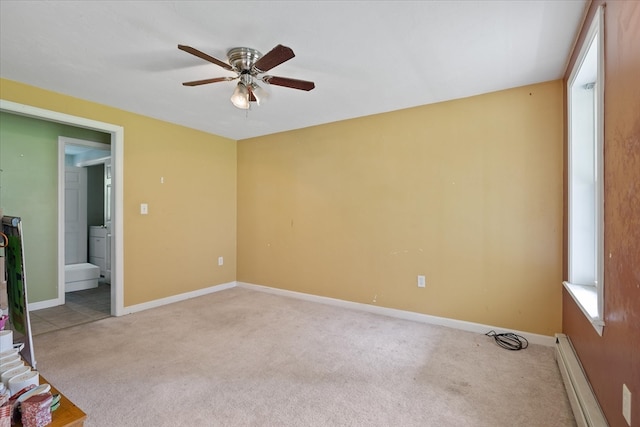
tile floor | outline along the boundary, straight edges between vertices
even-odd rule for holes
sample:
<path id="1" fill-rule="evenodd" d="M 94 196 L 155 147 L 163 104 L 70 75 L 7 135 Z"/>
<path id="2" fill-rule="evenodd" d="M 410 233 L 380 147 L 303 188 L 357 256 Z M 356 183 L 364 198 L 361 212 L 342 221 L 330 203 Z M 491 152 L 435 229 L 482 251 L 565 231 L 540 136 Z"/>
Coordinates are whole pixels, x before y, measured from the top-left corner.
<path id="1" fill-rule="evenodd" d="M 63 305 L 29 312 L 32 335 L 37 335 L 105 318 L 110 316 L 110 285 L 106 283 L 100 283 L 97 288 L 67 293 L 65 297 L 65 304 Z"/>

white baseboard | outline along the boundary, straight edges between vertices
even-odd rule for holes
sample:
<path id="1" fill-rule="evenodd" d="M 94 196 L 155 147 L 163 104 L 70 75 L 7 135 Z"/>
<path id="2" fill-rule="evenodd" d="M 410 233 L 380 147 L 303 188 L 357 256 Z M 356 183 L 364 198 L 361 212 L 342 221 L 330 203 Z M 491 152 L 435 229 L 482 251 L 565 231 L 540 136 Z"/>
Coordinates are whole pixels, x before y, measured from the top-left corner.
<path id="1" fill-rule="evenodd" d="M 580 362 L 568 337 L 563 334 L 556 334 L 556 358 L 563 380 L 576 422 L 579 427 L 599 427 L 608 425 Z"/>
<path id="2" fill-rule="evenodd" d="M 216 292 L 235 287 L 237 282 L 230 282 L 223 284 L 217 285 L 202 289 L 177 295 L 130 306 L 124 307 L 122 315 L 129 314 L 145 310 L 162 306 L 168 304 L 185 300 L 196 297 L 205 295 Z M 33 311 L 58 306 L 64 304 L 64 302 L 56 298 L 57 299 L 46 300 L 28 304 L 28 311 Z"/>
<path id="3" fill-rule="evenodd" d="M 315 302 L 373 313 L 401 319 L 442 326 L 472 332 L 484 334 L 492 330 L 498 333 L 510 332 L 515 333 L 524 337 L 532 344 L 537 344 L 552 347 L 555 343 L 555 337 L 529 333 L 520 331 L 506 330 L 493 326 L 458 320 L 423 314 L 401 310 L 353 302 L 320 296 L 247 283 L 243 282 L 236 282 L 239 287 Z"/>
<path id="4" fill-rule="evenodd" d="M 122 314 L 130 314 L 141 311 L 189 299 L 232 288 L 236 286 L 236 281 L 218 285 L 168 297 L 130 306 L 124 306 Z"/>
<path id="5" fill-rule="evenodd" d="M 28 312 L 44 309 L 62 305 L 63 303 L 59 298 L 55 298 L 55 299 L 40 301 L 33 303 L 28 303 Z"/>
<path id="6" fill-rule="evenodd" d="M 511 332 L 523 336 L 532 344 L 537 344 L 551 347 L 555 345 L 556 340 L 554 337 L 513 330 L 507 330 L 494 326 L 412 312 L 331 298 L 242 282 L 231 282 L 202 289 L 130 306 L 124 307 L 122 314 L 129 314 L 149 309 L 232 288 L 236 286 L 268 293 L 351 309 L 407 320 L 448 327 L 465 331 L 484 334 L 492 329 L 497 333 Z M 29 304 L 29 311 L 52 307 L 62 304 L 56 299 Z"/>

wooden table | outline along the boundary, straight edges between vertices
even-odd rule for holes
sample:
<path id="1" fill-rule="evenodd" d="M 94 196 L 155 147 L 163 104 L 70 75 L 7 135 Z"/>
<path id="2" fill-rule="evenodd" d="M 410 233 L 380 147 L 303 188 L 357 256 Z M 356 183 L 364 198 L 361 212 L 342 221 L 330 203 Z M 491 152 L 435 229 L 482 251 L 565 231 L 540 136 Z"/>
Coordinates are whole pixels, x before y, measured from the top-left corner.
<path id="1" fill-rule="evenodd" d="M 60 394 L 60 407 L 52 413 L 52 422 L 47 426 L 56 427 L 82 427 L 87 416 L 83 411 L 74 404 L 45 379 L 40 374 L 40 384 L 50 384 L 51 388 L 51 394 Z M 19 422 L 15 426 L 21 426 L 23 425 Z"/>

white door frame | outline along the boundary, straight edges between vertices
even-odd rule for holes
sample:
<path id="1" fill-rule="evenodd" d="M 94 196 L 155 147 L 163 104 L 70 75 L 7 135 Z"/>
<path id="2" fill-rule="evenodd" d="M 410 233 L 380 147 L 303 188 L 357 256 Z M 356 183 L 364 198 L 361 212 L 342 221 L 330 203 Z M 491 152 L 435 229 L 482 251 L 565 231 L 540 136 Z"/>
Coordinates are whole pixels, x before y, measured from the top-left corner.
<path id="1" fill-rule="evenodd" d="M 112 273 L 111 288 L 111 316 L 120 316 L 124 314 L 123 290 L 124 286 L 123 213 L 123 181 L 124 127 L 116 125 L 97 121 L 0 99 L 0 111 L 66 124 L 77 127 L 89 129 L 111 134 L 112 184 L 113 197 L 112 216 L 112 222 L 111 269 Z M 58 220 L 58 240 L 59 244 L 58 255 L 63 260 L 57 265 L 64 265 L 64 246 L 60 247 L 64 242 L 64 221 Z M 64 287 L 58 286 L 58 301 L 63 300 L 59 303 L 64 304 Z M 58 283 L 64 283 L 64 268 L 58 268 Z M 64 218 L 64 206 L 58 205 L 58 218 Z M 58 185 L 58 200 L 62 200 L 60 192 L 64 192 L 64 186 Z"/>

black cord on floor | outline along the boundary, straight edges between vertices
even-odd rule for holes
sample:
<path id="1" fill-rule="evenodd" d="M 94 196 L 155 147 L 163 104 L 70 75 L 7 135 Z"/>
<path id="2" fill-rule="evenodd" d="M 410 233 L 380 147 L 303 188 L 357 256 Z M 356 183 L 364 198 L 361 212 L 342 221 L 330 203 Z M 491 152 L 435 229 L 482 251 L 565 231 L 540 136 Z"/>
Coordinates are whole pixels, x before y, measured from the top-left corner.
<path id="1" fill-rule="evenodd" d="M 495 337 L 494 338 L 497 344 L 502 347 L 509 350 L 519 350 L 524 349 L 528 347 L 528 341 L 523 337 L 514 333 L 501 333 L 499 334 L 492 330 L 484 335 Z"/>

